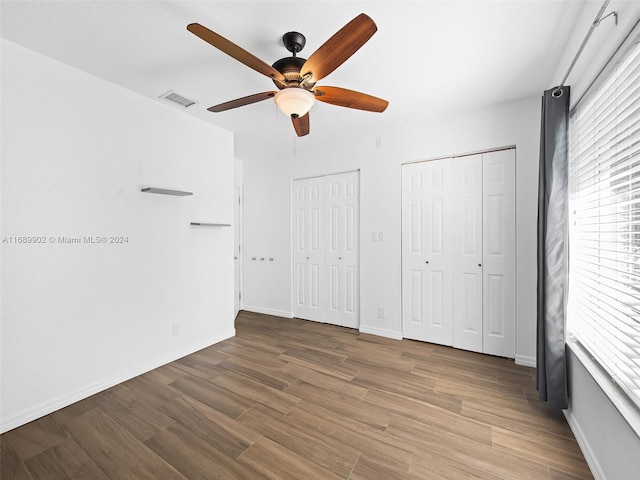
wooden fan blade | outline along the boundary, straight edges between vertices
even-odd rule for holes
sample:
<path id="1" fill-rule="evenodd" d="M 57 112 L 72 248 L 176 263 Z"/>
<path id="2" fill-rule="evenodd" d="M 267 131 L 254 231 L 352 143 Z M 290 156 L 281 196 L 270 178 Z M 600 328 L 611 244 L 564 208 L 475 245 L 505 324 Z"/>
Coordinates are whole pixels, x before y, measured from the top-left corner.
<path id="1" fill-rule="evenodd" d="M 388 107 L 388 101 L 366 94 L 359 92 L 338 87 L 325 86 L 315 88 L 314 92 L 316 100 L 331 104 L 349 108 L 357 109 L 375 112 L 382 112 Z"/>
<path id="2" fill-rule="evenodd" d="M 292 118 L 292 122 L 296 133 L 299 137 L 304 136 L 310 133 L 310 129 L 309 112 L 302 117 Z"/>
<path id="3" fill-rule="evenodd" d="M 371 36 L 377 31 L 377 27 L 371 18 L 363 13 L 356 17 L 336 33 L 313 53 L 304 64 L 300 71 L 302 76 L 308 73 L 312 75 L 309 83 L 315 83 L 332 72 L 343 63 L 368 41 Z"/>
<path id="4" fill-rule="evenodd" d="M 205 27 L 197 23 L 192 23 L 187 26 L 187 30 L 228 55 L 260 73 L 271 78 L 275 78 L 284 81 L 284 77 L 279 71 L 227 39 Z"/>
<path id="5" fill-rule="evenodd" d="M 226 102 L 210 107 L 206 110 L 216 113 L 239 107 L 262 101 L 273 97 L 277 93 L 274 91 L 269 91 L 256 94 L 240 98 Z"/>

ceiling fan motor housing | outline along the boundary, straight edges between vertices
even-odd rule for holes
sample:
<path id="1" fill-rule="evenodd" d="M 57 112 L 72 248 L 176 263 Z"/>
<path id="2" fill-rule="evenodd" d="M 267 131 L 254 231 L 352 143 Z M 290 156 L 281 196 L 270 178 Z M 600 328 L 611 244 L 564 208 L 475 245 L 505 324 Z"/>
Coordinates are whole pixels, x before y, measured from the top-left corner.
<path id="1" fill-rule="evenodd" d="M 279 71 L 285 77 L 286 85 L 274 80 L 274 83 L 281 89 L 291 86 L 301 86 L 302 77 L 301 70 L 307 59 L 295 56 L 305 47 L 306 39 L 301 33 L 292 31 L 283 35 L 283 43 L 287 50 L 292 52 L 293 56 L 279 59 L 271 66 Z M 302 87 L 309 90 L 313 87 L 313 84 L 302 85 Z"/>
<path id="2" fill-rule="evenodd" d="M 301 80 L 300 71 L 306 60 L 306 59 L 299 57 L 286 57 L 276 61 L 272 66 L 281 73 L 282 73 L 288 83 L 293 83 L 297 86 Z M 273 82 L 281 88 L 282 88 L 280 84 L 276 82 Z"/>

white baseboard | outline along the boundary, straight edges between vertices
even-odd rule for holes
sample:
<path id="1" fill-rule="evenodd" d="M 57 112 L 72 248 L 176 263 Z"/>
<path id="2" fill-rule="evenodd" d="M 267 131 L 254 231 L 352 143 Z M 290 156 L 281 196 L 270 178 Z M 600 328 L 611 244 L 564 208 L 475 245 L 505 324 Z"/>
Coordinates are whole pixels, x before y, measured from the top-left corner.
<path id="1" fill-rule="evenodd" d="M 69 394 L 40 404 L 17 413 L 1 420 L 0 433 L 6 432 L 68 406 L 74 403 L 159 367 L 227 339 L 235 336 L 235 327 L 217 336 L 163 356 L 131 369 L 116 376 L 81 388 Z"/>
<path id="2" fill-rule="evenodd" d="M 241 309 L 249 312 L 258 313 L 275 316 L 287 318 L 293 318 L 293 313 L 289 311 L 286 311 L 255 306 L 247 305 L 243 305 Z"/>
<path id="3" fill-rule="evenodd" d="M 359 330 L 362 333 L 371 334 L 385 337 L 393 339 L 401 340 L 403 337 L 401 331 L 390 330 L 381 328 L 364 325 L 360 325 Z"/>
<path id="4" fill-rule="evenodd" d="M 587 463 L 595 480 L 607 480 L 606 476 L 603 471 L 589 443 L 588 439 L 583 432 L 577 420 L 570 410 L 564 410 L 563 412 L 568 424 L 576 439 Z"/>
<path id="5" fill-rule="evenodd" d="M 526 356 L 524 355 L 520 355 L 516 354 L 515 359 L 515 363 L 518 365 L 529 367 L 536 368 L 537 364 L 537 361 L 535 357 Z"/>

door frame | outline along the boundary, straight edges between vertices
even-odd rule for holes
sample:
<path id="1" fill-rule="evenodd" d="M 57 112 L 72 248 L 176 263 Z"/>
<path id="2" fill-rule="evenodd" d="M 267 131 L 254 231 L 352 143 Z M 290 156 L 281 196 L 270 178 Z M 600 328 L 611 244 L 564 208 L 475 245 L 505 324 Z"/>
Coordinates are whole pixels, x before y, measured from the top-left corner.
<path id="1" fill-rule="evenodd" d="M 243 308 L 242 289 L 243 291 L 243 254 L 242 250 L 243 238 L 243 226 L 242 222 L 243 214 L 243 187 L 242 183 L 236 183 L 234 187 L 234 266 L 234 319 Z"/>

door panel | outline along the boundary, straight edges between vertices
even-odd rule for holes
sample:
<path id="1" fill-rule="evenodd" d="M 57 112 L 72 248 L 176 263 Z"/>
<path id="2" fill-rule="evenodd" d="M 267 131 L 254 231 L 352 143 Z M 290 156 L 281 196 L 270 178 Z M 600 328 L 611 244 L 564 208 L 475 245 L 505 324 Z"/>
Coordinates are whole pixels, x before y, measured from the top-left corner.
<path id="1" fill-rule="evenodd" d="M 329 307 L 330 311 L 335 313 L 339 313 L 340 305 L 340 270 L 338 265 L 330 265 L 329 282 Z"/>
<path id="2" fill-rule="evenodd" d="M 491 194 L 486 197 L 487 209 L 487 218 L 486 247 L 486 254 L 490 256 L 503 256 L 505 253 L 503 244 L 505 240 L 504 211 L 503 213 L 505 199 L 503 194 Z"/>
<path id="3" fill-rule="evenodd" d="M 503 306 L 505 301 L 504 294 L 504 275 L 495 275 L 489 274 L 487 277 L 486 295 L 487 309 L 487 319 L 486 334 L 490 337 L 504 339 L 506 334 L 505 329 L 505 325 L 504 310 Z"/>
<path id="4" fill-rule="evenodd" d="M 453 222 L 459 222 L 454 227 L 458 231 L 453 237 L 453 282 L 454 286 L 453 323 L 454 336 L 453 347 L 474 351 L 482 352 L 483 345 L 482 302 L 483 289 L 482 280 L 482 227 L 483 207 L 482 186 L 483 182 L 482 155 L 474 155 L 452 159 L 454 176 L 458 180 L 453 187 L 454 195 L 454 211 Z"/>
<path id="5" fill-rule="evenodd" d="M 308 300 L 309 290 L 307 286 L 307 282 L 309 278 L 307 272 L 307 263 L 298 263 L 295 268 L 297 269 L 295 278 L 298 280 L 293 283 L 296 287 L 296 293 L 295 298 L 297 311 L 308 306 Z"/>
<path id="6" fill-rule="evenodd" d="M 460 325 L 454 334 L 454 347 L 477 351 L 481 351 L 482 327 L 482 308 L 478 308 L 477 302 L 482 299 L 481 282 L 481 272 L 476 273 L 469 273 L 463 274 L 463 279 L 459 296 L 460 300 L 455 303 L 460 303 L 461 310 L 460 321 Z M 462 346 L 461 336 L 472 336 L 475 340 L 473 343 L 465 347 Z"/>
<path id="7" fill-rule="evenodd" d="M 429 273 L 430 280 L 429 285 L 429 289 L 427 297 L 429 308 L 428 326 L 431 329 L 442 329 L 446 327 L 446 322 L 443 302 L 444 290 L 444 272 L 431 269 Z M 426 338 L 430 338 L 428 334 Z"/>
<path id="8" fill-rule="evenodd" d="M 345 303 L 344 305 L 345 313 L 349 314 L 354 315 L 356 314 L 357 298 L 356 291 L 357 293 L 357 279 L 356 270 L 354 266 L 345 266 Z"/>
<path id="9" fill-rule="evenodd" d="M 431 198 L 427 197 L 427 201 L 429 202 L 430 214 L 429 229 L 431 242 L 427 245 L 429 246 L 428 253 L 430 255 L 443 255 L 443 236 L 444 232 L 443 217 L 443 211 L 444 207 L 443 202 L 443 198 Z"/>
<path id="10" fill-rule="evenodd" d="M 422 200 L 415 200 L 410 202 L 410 215 L 408 225 L 410 231 L 409 234 L 410 241 L 409 250 L 411 254 L 420 254 L 423 252 L 422 217 Z M 404 220 L 402 224 L 405 224 Z"/>
<path id="11" fill-rule="evenodd" d="M 403 337 L 426 341 L 426 324 L 428 317 L 428 312 L 426 306 L 426 282 L 427 268 L 425 250 L 427 243 L 423 241 L 425 230 L 425 222 L 426 216 L 424 212 L 426 206 L 424 185 L 426 185 L 427 169 L 423 164 L 411 164 L 402 166 L 402 301 Z"/>
<path id="12" fill-rule="evenodd" d="M 408 338 L 450 345 L 453 339 L 452 322 L 452 284 L 451 261 L 452 257 L 451 234 L 449 219 L 452 212 L 451 193 L 448 185 L 451 181 L 451 165 L 445 161 L 434 161 L 403 166 L 403 204 L 402 213 L 403 235 L 402 240 L 403 284 L 409 288 L 403 288 L 403 335 Z"/>
<path id="13" fill-rule="evenodd" d="M 309 228 L 309 233 L 308 233 L 310 241 L 308 248 L 311 253 L 319 253 L 321 248 L 322 241 L 321 236 L 321 216 L 320 209 L 316 206 L 309 208 L 310 220 L 308 230 Z"/>
<path id="14" fill-rule="evenodd" d="M 309 307 L 315 312 L 319 312 L 321 308 L 321 266 L 317 263 L 311 263 L 309 266 L 309 272 L 310 296 Z M 317 317 L 314 320 L 321 321 L 321 318 Z"/>
<path id="15" fill-rule="evenodd" d="M 317 179 L 306 179 L 294 182 L 293 191 L 294 207 L 294 238 L 293 267 L 294 277 L 294 293 L 293 306 L 296 317 L 311 320 L 322 321 L 321 291 L 322 277 L 321 263 L 323 259 L 322 255 L 323 241 L 321 233 L 321 228 L 323 201 L 323 190 L 321 182 Z"/>
<path id="16" fill-rule="evenodd" d="M 484 183 L 483 200 L 485 204 L 483 226 L 484 247 L 483 264 L 483 281 L 485 292 L 483 308 L 484 326 L 483 338 L 484 352 L 495 355 L 514 358 L 515 354 L 515 296 L 515 149 L 488 153 L 483 155 Z"/>
<path id="17" fill-rule="evenodd" d="M 357 224 L 356 216 L 355 205 L 346 205 L 345 208 L 346 221 L 345 228 L 345 251 L 351 252 L 355 253 L 357 242 L 356 232 Z"/>
<path id="18" fill-rule="evenodd" d="M 452 290 L 452 226 L 450 220 L 452 216 L 452 163 L 445 160 L 438 160 L 425 163 L 427 170 L 427 184 L 431 188 L 424 192 L 423 198 L 426 205 L 427 218 L 425 223 L 429 226 L 429 234 L 424 237 L 427 239 L 425 263 L 427 274 L 427 291 L 426 302 L 430 316 L 425 333 L 425 340 L 431 342 L 447 345 L 452 345 L 453 339 L 452 309 L 453 305 Z"/>
<path id="19" fill-rule="evenodd" d="M 329 252 L 335 253 L 340 251 L 340 236 L 341 232 L 340 225 L 340 208 L 335 205 L 329 208 L 329 240 L 330 238 L 329 246 L 330 244 Z"/>
<path id="20" fill-rule="evenodd" d="M 408 317 L 405 317 L 405 324 L 407 320 L 411 323 L 421 325 L 423 322 L 424 317 L 423 310 L 423 276 L 424 272 L 421 268 L 420 270 L 410 270 L 408 294 L 409 294 L 408 302 L 409 304 Z M 405 331 L 411 328 L 409 324 L 404 326 Z M 416 337 L 419 334 L 415 334 Z"/>

